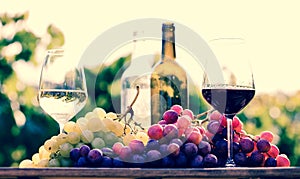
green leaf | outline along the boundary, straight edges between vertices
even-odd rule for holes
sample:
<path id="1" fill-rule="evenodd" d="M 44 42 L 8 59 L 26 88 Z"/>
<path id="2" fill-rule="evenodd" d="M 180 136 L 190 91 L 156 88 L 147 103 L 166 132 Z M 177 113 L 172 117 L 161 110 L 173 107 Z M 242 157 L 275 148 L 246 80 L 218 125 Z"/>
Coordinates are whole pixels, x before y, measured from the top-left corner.
<path id="1" fill-rule="evenodd" d="M 13 72 L 13 70 L 10 64 L 7 63 L 7 59 L 6 61 L 3 57 L 3 59 L 0 58 L 0 82 L 2 83 L 7 79 L 8 79 Z"/>
<path id="2" fill-rule="evenodd" d="M 15 42 L 20 42 L 22 46 L 22 50 L 21 53 L 16 56 L 16 61 L 22 59 L 26 61 L 29 61 L 33 53 L 34 52 L 38 42 L 40 39 L 41 38 L 34 36 L 36 35 L 31 32 L 27 32 L 29 31 L 22 30 L 22 31 L 16 33 L 12 41 Z"/>
<path id="3" fill-rule="evenodd" d="M 51 37 L 52 39 L 50 43 L 47 47 L 49 49 L 55 48 L 59 48 L 59 47 L 63 46 L 63 45 L 65 41 L 64 35 L 60 29 L 53 25 L 49 25 L 47 29 L 47 31 Z"/>

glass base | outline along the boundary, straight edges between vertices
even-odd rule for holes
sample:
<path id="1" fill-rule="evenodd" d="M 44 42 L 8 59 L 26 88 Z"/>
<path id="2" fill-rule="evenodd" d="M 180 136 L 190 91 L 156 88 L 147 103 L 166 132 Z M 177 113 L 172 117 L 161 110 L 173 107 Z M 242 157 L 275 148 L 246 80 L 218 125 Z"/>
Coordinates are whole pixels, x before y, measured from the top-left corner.
<path id="1" fill-rule="evenodd" d="M 234 159 L 228 159 L 225 165 L 225 167 L 235 167 L 236 165 L 234 161 L 232 160 Z"/>

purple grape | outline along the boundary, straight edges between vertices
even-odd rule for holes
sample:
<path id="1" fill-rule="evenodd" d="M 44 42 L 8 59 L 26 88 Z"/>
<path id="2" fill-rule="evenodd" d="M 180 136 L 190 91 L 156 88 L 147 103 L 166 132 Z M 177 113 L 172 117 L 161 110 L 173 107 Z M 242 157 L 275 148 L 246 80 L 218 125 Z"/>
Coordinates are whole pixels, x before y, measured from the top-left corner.
<path id="1" fill-rule="evenodd" d="M 239 142 L 242 152 L 247 153 L 249 153 L 253 151 L 254 147 L 254 141 L 253 143 L 252 139 L 248 138 L 244 138 L 240 139 L 240 144 Z"/>
<path id="2" fill-rule="evenodd" d="M 130 141 L 129 146 L 130 147 L 132 152 L 138 154 L 140 154 L 144 152 L 145 148 L 145 147 L 142 141 L 137 139 L 133 139 L 135 140 Z"/>
<path id="3" fill-rule="evenodd" d="M 100 164 L 103 158 L 103 154 L 101 150 L 99 149 L 92 149 L 88 154 L 87 158 L 89 162 L 91 162 L 93 164 Z"/>
<path id="4" fill-rule="evenodd" d="M 267 167 L 276 167 L 277 166 L 277 162 L 275 158 L 270 157 L 266 159 L 264 166 Z"/>
<path id="5" fill-rule="evenodd" d="M 167 168 L 171 168 L 175 167 L 175 162 L 174 158 L 170 156 L 165 156 L 167 157 L 162 158 L 161 165 L 162 167 Z"/>
<path id="6" fill-rule="evenodd" d="M 109 157 L 112 158 L 116 157 L 116 155 L 111 148 L 107 147 L 102 148 L 101 150 L 103 154 L 104 155 Z"/>
<path id="7" fill-rule="evenodd" d="M 158 167 L 162 164 L 161 163 L 162 156 L 160 152 L 156 150 L 151 150 L 147 152 L 146 155 L 146 159 L 147 163 L 146 166 L 149 167 Z"/>
<path id="8" fill-rule="evenodd" d="M 202 168 L 203 166 L 203 157 L 200 155 L 196 155 L 190 162 L 190 167 L 197 168 Z"/>
<path id="9" fill-rule="evenodd" d="M 264 152 L 264 153 L 269 151 L 271 147 L 271 146 L 270 142 L 264 139 L 261 139 L 257 141 L 257 147 L 258 151 L 263 152 Z"/>
<path id="10" fill-rule="evenodd" d="M 250 165 L 254 167 L 258 167 L 262 166 L 262 165 L 264 161 L 265 157 L 262 153 L 258 151 L 254 151 L 254 153 L 253 151 L 250 157 Z"/>
<path id="11" fill-rule="evenodd" d="M 152 150 L 159 150 L 160 146 L 159 142 L 158 141 L 154 139 L 151 139 L 147 142 L 145 150 L 147 151 Z"/>
<path id="12" fill-rule="evenodd" d="M 176 111 L 172 110 L 168 110 L 165 112 L 164 113 L 162 117 L 164 121 L 166 121 L 167 124 L 172 124 L 176 122 L 178 118 L 178 113 Z"/>
<path id="13" fill-rule="evenodd" d="M 179 145 L 180 146 L 184 145 L 183 144 L 182 140 L 178 138 L 175 138 L 171 140 L 170 143 L 175 143 Z"/>
<path id="14" fill-rule="evenodd" d="M 222 157 L 227 155 L 227 149 L 228 151 L 227 142 L 224 138 L 223 140 L 220 140 L 216 142 L 214 152 L 218 157 Z"/>
<path id="15" fill-rule="evenodd" d="M 143 167 L 143 165 L 145 162 L 146 161 L 144 156 L 139 154 L 134 154 L 132 157 L 132 164 L 131 162 L 132 167 Z"/>
<path id="16" fill-rule="evenodd" d="M 129 146 L 125 146 L 121 148 L 119 156 L 121 160 L 122 159 L 123 161 L 127 161 L 131 160 L 132 155 L 132 151 L 130 147 Z"/>
<path id="17" fill-rule="evenodd" d="M 151 161 L 149 162 L 160 160 L 162 157 L 160 152 L 156 150 L 151 150 L 146 153 L 147 161 Z"/>
<path id="18" fill-rule="evenodd" d="M 167 148 L 168 154 L 171 154 L 173 156 L 178 156 L 180 151 L 180 146 L 178 144 L 174 143 L 170 143 Z"/>
<path id="19" fill-rule="evenodd" d="M 122 168 L 126 166 L 124 162 L 118 157 L 117 157 L 113 159 L 113 167 L 120 168 Z"/>
<path id="20" fill-rule="evenodd" d="M 224 155 L 223 157 L 216 158 L 218 159 L 217 166 L 218 167 L 225 167 L 227 161 L 227 157 L 226 159 Z"/>
<path id="21" fill-rule="evenodd" d="M 136 154 L 134 154 L 132 158 L 132 162 L 137 163 L 144 163 L 145 162 L 145 158 L 144 155 Z"/>
<path id="22" fill-rule="evenodd" d="M 233 153 L 236 154 L 240 152 L 241 148 L 239 143 L 235 142 L 233 142 Z"/>
<path id="23" fill-rule="evenodd" d="M 201 141 L 198 145 L 198 147 L 200 155 L 204 156 L 211 152 L 211 144 L 210 146 L 209 142 L 205 141 Z"/>
<path id="24" fill-rule="evenodd" d="M 163 130 L 163 134 L 164 138 L 171 140 L 171 139 L 178 138 L 179 136 L 179 132 L 177 127 L 175 127 L 177 126 L 173 124 L 169 124 L 165 126 Z"/>
<path id="25" fill-rule="evenodd" d="M 86 157 L 88 155 L 90 151 L 90 147 L 87 145 L 83 145 L 79 148 L 80 154 L 81 156 Z"/>
<path id="26" fill-rule="evenodd" d="M 70 152 L 70 159 L 75 162 L 79 160 L 78 159 L 80 158 L 80 152 L 79 148 L 73 148 Z"/>
<path id="27" fill-rule="evenodd" d="M 168 151 L 168 145 L 166 144 L 161 144 L 159 148 L 159 152 L 164 156 L 170 154 Z"/>
<path id="28" fill-rule="evenodd" d="M 210 139 L 205 135 L 203 135 L 202 141 L 210 142 Z"/>
<path id="29" fill-rule="evenodd" d="M 183 152 L 178 153 L 180 154 L 175 158 L 175 166 L 179 168 L 187 167 L 188 165 L 188 160 L 186 156 Z"/>
<path id="30" fill-rule="evenodd" d="M 89 163 L 87 159 L 87 158 L 82 156 L 82 157 L 79 158 L 75 165 L 75 166 L 80 167 L 87 167 Z"/>
<path id="31" fill-rule="evenodd" d="M 184 154 L 188 157 L 186 158 L 191 158 L 195 157 L 198 153 L 198 148 L 196 144 L 192 143 L 186 143 L 185 145 L 184 143 L 183 150 Z"/>
<path id="32" fill-rule="evenodd" d="M 234 156 L 234 160 L 237 166 L 247 166 L 247 163 L 248 159 L 245 153 L 240 152 L 240 153 L 235 154 Z"/>
<path id="33" fill-rule="evenodd" d="M 227 139 L 227 129 L 228 128 L 224 127 L 221 132 L 221 134 L 223 137 L 223 138 Z M 234 135 L 234 129 L 232 132 L 232 135 Z"/>
<path id="34" fill-rule="evenodd" d="M 207 129 L 210 133 L 215 134 L 220 130 L 220 126 L 221 126 L 219 121 L 215 120 L 213 120 L 209 122 L 207 126 Z"/>
<path id="35" fill-rule="evenodd" d="M 212 142 L 215 143 L 218 141 L 223 140 L 224 140 L 224 137 L 219 133 L 218 133 L 214 135 L 212 139 Z"/>
<path id="36" fill-rule="evenodd" d="M 101 164 L 101 167 L 112 167 L 113 165 L 113 159 L 107 156 L 103 156 Z"/>
<path id="37" fill-rule="evenodd" d="M 218 163 L 218 158 L 213 154 L 208 154 L 204 157 L 203 162 L 203 166 L 206 167 L 210 168 L 212 167 L 216 167 Z"/>

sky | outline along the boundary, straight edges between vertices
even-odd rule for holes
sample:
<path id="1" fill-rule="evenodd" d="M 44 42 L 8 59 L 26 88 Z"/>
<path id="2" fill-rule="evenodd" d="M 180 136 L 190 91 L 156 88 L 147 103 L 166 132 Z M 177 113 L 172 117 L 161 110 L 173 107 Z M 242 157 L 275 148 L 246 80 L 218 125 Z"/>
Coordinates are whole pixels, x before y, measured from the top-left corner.
<path id="1" fill-rule="evenodd" d="M 252 69 L 254 74 L 256 89 L 257 93 L 266 93 L 280 91 L 291 93 L 300 89 L 300 82 L 299 78 L 300 70 L 300 26 L 299 21 L 300 13 L 299 9 L 300 5 L 300 1 L 294 0 L 285 1 L 281 0 L 276 1 L 268 0 L 263 1 L 255 0 L 239 1 L 235 0 L 219 1 L 214 0 L 208 1 L 197 0 L 183 1 L 160 0 L 144 1 L 135 0 L 121 1 L 114 0 L 106 1 L 89 0 L 81 1 L 71 1 L 49 0 L 41 1 L 29 0 L 25 1 L 7 0 L 0 0 L 0 13 L 15 13 L 29 11 L 28 27 L 38 35 L 43 35 L 46 31 L 47 26 L 52 23 L 63 31 L 66 39 L 65 47 L 72 51 L 74 56 L 80 57 L 88 46 L 102 33 L 119 24 L 141 18 L 159 18 L 177 22 L 191 29 L 208 42 L 212 39 L 224 37 L 239 37 L 246 40 L 247 48 L 247 56 L 251 63 Z M 184 66 L 189 71 L 197 71 L 192 66 Z M 185 57 L 184 52 L 179 50 L 177 54 L 183 53 L 182 57 Z M 115 41 L 114 36 L 110 40 Z M 121 50 L 117 53 L 121 54 Z"/>

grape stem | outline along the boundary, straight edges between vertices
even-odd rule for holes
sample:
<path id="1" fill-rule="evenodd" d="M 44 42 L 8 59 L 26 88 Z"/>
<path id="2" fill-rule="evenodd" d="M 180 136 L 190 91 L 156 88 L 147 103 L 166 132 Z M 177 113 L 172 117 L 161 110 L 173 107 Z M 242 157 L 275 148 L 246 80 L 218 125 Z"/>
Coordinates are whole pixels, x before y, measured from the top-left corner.
<path id="1" fill-rule="evenodd" d="M 203 112 L 199 114 L 194 116 L 194 119 L 199 119 L 204 116 L 207 116 L 205 118 L 201 120 L 200 124 L 202 125 L 204 123 L 209 121 L 209 117 L 208 119 L 207 115 L 215 110 L 216 109 L 210 109 L 208 110 Z"/>
<path id="2" fill-rule="evenodd" d="M 136 86 L 137 93 L 135 97 L 131 103 L 127 108 L 127 110 L 123 113 L 125 114 L 120 114 L 122 115 L 118 118 L 121 119 L 123 118 L 131 111 L 132 107 L 136 101 L 139 95 L 140 91 L 139 86 Z"/>
<path id="3" fill-rule="evenodd" d="M 214 111 L 214 109 L 210 109 L 206 111 L 199 114 L 195 116 L 195 119 L 201 118 L 203 116 L 208 115 L 206 114 L 210 113 Z"/>
<path id="4" fill-rule="evenodd" d="M 136 94 L 133 100 L 129 106 L 128 106 L 126 111 L 122 114 L 119 114 L 121 115 L 117 118 L 120 122 L 124 117 L 125 126 L 124 127 L 124 134 L 126 134 L 126 130 L 128 126 L 132 131 L 134 131 L 131 125 L 130 126 L 130 122 L 132 122 L 133 121 L 134 125 L 141 128 L 143 131 L 144 129 L 141 125 L 141 124 L 136 122 L 136 121 L 133 120 L 133 112 L 134 113 L 132 109 L 132 107 L 135 103 L 139 95 L 140 91 L 140 90 L 139 86 L 136 86 L 137 93 Z M 126 117 L 129 112 L 131 115 L 128 121 Z"/>

